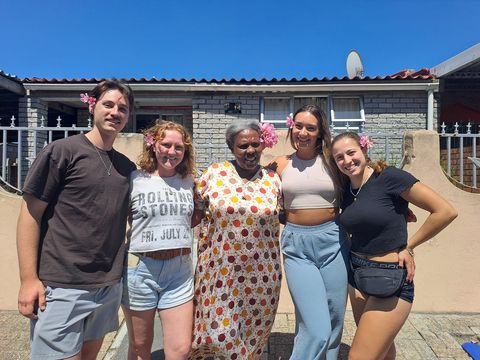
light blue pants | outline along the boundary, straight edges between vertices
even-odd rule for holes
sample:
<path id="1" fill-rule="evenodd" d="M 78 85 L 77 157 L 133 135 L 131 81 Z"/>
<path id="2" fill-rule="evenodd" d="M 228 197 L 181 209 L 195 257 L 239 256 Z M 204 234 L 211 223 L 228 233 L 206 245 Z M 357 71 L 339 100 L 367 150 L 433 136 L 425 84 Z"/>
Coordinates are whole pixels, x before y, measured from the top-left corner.
<path id="1" fill-rule="evenodd" d="M 320 225 L 312 226 L 303 226 L 287 223 L 282 233 L 281 241 L 284 260 L 284 268 L 290 293 L 295 306 L 296 318 L 296 333 L 291 360 L 337 360 L 342 334 L 347 295 L 347 272 L 349 249 L 345 234 L 334 220 Z"/>

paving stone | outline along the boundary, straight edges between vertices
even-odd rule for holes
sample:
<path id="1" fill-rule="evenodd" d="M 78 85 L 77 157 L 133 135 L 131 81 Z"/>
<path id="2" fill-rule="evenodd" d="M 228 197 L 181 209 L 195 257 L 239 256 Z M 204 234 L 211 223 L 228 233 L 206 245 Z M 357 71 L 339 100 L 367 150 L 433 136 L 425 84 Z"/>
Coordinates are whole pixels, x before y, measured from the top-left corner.
<path id="1" fill-rule="evenodd" d="M 480 335 L 480 326 L 476 327 L 478 326 L 472 326 L 471 328 L 473 332 L 477 335 Z"/>
<path id="2" fill-rule="evenodd" d="M 29 351 L 11 351 L 2 349 L 0 355 L 0 360 L 23 360 L 28 359 L 29 355 Z"/>
<path id="3" fill-rule="evenodd" d="M 448 317 L 452 319 L 452 321 L 459 321 L 468 326 L 480 326 L 480 314 L 448 314 Z"/>
<path id="4" fill-rule="evenodd" d="M 427 314 L 411 314 L 409 318 L 410 322 L 417 330 L 421 332 L 424 331 L 429 331 L 435 333 L 439 332 L 444 330 L 440 324 L 436 322 L 434 317 L 430 316 Z"/>
<path id="5" fill-rule="evenodd" d="M 460 345 L 453 336 L 446 332 L 440 332 L 437 334 L 439 342 L 426 341 L 428 345 L 430 345 L 433 350 L 438 357 L 449 357 L 464 356 L 464 351 Z"/>
<path id="6" fill-rule="evenodd" d="M 464 319 L 453 319 L 447 316 L 440 316 L 435 318 L 435 322 L 437 322 L 443 330 L 450 333 L 470 335 L 474 333 L 470 326 L 466 325 Z"/>
<path id="7" fill-rule="evenodd" d="M 413 325 L 410 321 L 407 320 L 402 328 L 396 338 L 401 339 L 422 340 L 423 338 L 419 332 Z"/>
<path id="8" fill-rule="evenodd" d="M 407 339 L 396 339 L 395 342 L 397 353 L 397 359 L 403 358 L 409 360 L 435 360 L 438 358 L 435 354 L 425 341 L 421 340 L 417 340 Z"/>
<path id="9" fill-rule="evenodd" d="M 480 314 L 440 314 L 412 313 L 397 337 L 395 342 L 397 347 L 397 360 L 469 360 L 470 358 L 461 347 L 462 343 L 473 340 L 480 341 Z M 8 360 L 27 359 L 29 354 L 29 322 L 15 311 L 0 311 L 0 360 Z M 277 314 L 267 350 L 261 360 L 288 360 L 291 354 L 294 339 L 295 319 L 294 314 Z M 346 360 L 356 328 L 351 311 L 347 311 L 345 321 L 342 342 L 340 349 L 339 360 Z M 100 353 L 97 359 L 102 359 L 106 353 L 116 334 L 112 333 L 107 335 Z"/>

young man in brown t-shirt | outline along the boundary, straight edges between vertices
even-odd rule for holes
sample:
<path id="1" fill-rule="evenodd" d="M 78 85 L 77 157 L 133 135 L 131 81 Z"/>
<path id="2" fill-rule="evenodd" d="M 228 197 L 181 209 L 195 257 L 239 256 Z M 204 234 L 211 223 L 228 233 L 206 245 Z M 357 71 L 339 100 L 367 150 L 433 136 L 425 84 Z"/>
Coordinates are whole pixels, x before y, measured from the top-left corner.
<path id="1" fill-rule="evenodd" d="M 128 208 L 129 176 L 136 166 L 122 154 L 112 148 L 117 135 L 127 123 L 133 104 L 133 94 L 128 86 L 117 81 L 106 81 L 100 82 L 89 94 L 82 95 L 83 101 L 88 103 L 90 112 L 94 120 L 94 127 L 90 132 L 55 141 L 43 149 L 34 162 L 27 176 L 17 229 L 17 244 L 21 283 L 18 302 L 19 313 L 31 319 L 31 358 L 94 359 L 100 349 L 104 335 L 118 327 L 117 313 L 122 289 L 120 282 L 125 253 L 125 244 L 124 240 Z"/>

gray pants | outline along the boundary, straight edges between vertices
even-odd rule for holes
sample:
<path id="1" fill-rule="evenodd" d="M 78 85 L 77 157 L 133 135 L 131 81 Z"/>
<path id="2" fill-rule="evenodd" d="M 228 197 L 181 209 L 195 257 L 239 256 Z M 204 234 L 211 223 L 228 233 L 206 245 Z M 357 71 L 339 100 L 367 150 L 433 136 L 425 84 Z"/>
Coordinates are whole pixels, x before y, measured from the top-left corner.
<path id="1" fill-rule="evenodd" d="M 344 232 L 340 230 L 336 222 L 332 221 L 320 225 L 312 226 L 303 226 L 287 223 L 282 233 L 281 241 L 284 260 L 284 267 L 289 290 L 295 306 L 296 316 L 296 333 L 291 360 L 332 360 L 337 359 L 342 334 L 347 295 L 347 272 L 349 248 Z"/>

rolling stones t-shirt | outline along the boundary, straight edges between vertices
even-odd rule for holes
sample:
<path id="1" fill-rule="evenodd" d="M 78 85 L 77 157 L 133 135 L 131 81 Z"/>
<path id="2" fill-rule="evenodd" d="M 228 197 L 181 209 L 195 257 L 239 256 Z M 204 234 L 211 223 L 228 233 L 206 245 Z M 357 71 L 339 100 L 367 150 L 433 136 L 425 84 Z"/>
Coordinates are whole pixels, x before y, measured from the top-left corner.
<path id="1" fill-rule="evenodd" d="M 130 217 L 131 226 L 128 234 L 130 242 L 129 252 L 147 252 L 165 249 L 188 248 L 192 246 L 193 234 L 191 227 L 191 219 L 194 208 L 193 189 L 194 185 L 192 176 L 181 177 L 178 173 L 171 177 L 161 177 L 152 175 L 140 170 L 135 170 L 131 176 Z"/>

